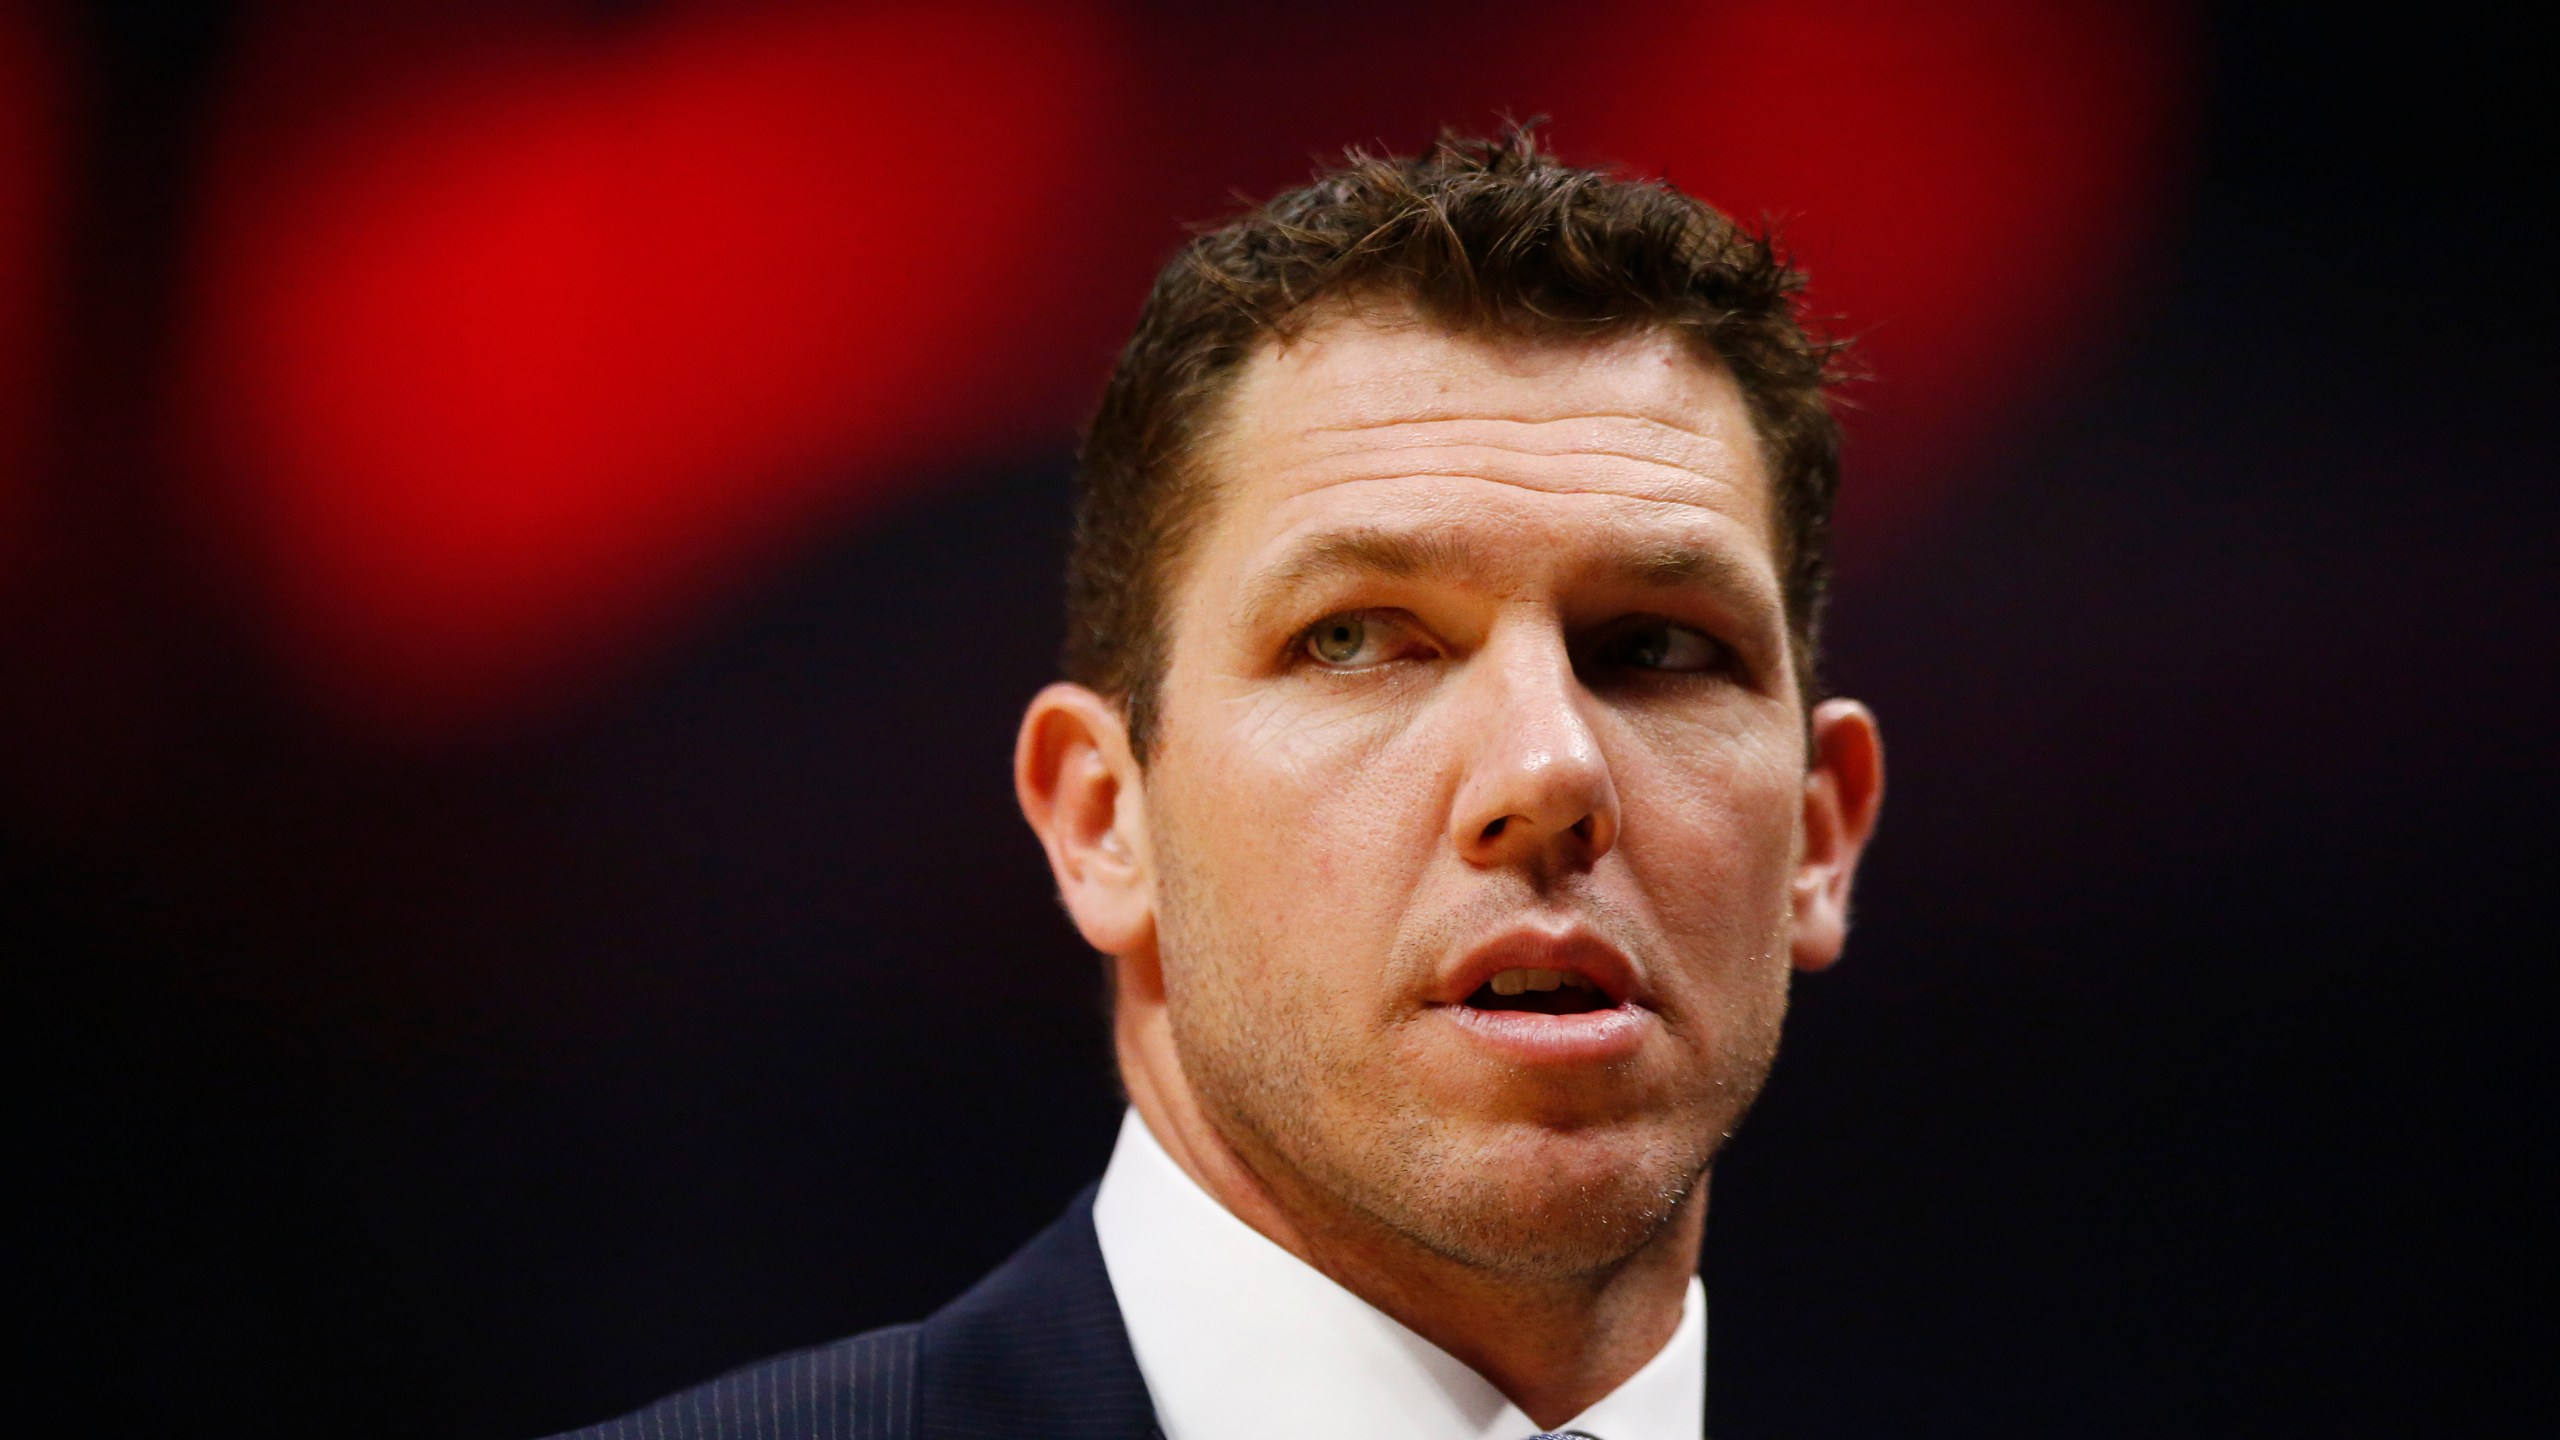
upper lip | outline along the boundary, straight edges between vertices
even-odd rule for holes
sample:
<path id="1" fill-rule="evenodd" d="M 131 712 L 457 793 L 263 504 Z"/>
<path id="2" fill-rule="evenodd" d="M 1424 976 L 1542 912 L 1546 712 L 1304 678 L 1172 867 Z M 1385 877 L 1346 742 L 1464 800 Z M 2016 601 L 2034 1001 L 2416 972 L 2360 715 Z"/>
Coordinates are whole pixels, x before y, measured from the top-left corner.
<path id="1" fill-rule="evenodd" d="M 1501 971 L 1517 968 L 1547 969 L 1580 974 L 1615 1004 L 1646 1004 L 1647 995 L 1638 967 L 1622 950 L 1580 924 L 1559 928 L 1524 926 L 1510 929 L 1470 949 L 1442 971 L 1432 999 L 1441 1004 L 1461 1004 Z"/>

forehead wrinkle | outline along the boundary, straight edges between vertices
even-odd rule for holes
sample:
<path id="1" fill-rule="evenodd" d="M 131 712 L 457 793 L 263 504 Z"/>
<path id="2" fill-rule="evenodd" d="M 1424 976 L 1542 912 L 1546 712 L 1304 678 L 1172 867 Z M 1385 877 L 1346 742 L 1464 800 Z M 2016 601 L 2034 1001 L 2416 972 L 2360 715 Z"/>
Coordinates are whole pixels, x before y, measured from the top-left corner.
<path id="1" fill-rule="evenodd" d="M 1462 524 L 1361 521 L 1296 539 L 1272 565 L 1249 577 L 1235 612 L 1250 629 L 1300 589 L 1339 577 L 1366 575 L 1389 578 L 1480 583 L 1509 569 L 1496 550 Z M 1645 534 L 1622 522 L 1586 524 L 1584 531 L 1597 537 L 1601 552 L 1580 569 L 1636 589 L 1706 588 L 1757 611 L 1770 608 L 1773 577 L 1748 561 L 1690 541 Z M 1611 499 L 1650 504 L 1675 504 L 1604 492 L 1595 492 Z"/>
<path id="2" fill-rule="evenodd" d="M 1575 409 L 1564 413 L 1532 418 L 1470 410 L 1453 410 L 1443 413 L 1401 414 L 1300 427 L 1298 433 L 1305 436 L 1355 436 L 1379 432 L 1457 426 L 1497 427 L 1533 438 L 1586 422 L 1622 422 L 1646 432 L 1678 437 L 1678 441 L 1722 449 L 1723 443 L 1707 431 L 1657 416 L 1629 411 Z M 1526 444 L 1517 447 L 1537 453 L 1560 453 L 1576 448 L 1568 444 L 1547 451 Z"/>
<path id="3" fill-rule="evenodd" d="M 1227 424 L 1211 444 L 1233 500 L 1243 501 L 1244 531 L 1264 530 L 1269 540 L 1247 546 L 1237 614 L 1258 623 L 1257 607 L 1314 578 L 1313 569 L 1287 557 L 1288 532 L 1309 529 L 1337 502 L 1379 485 L 1421 487 L 1434 525 L 1457 526 L 1481 503 L 1463 497 L 1469 482 L 1561 499 L 1583 497 L 1668 511 L 1738 529 L 1753 542 L 1721 565 L 1694 555 L 1591 556 L 1584 569 L 1633 588 L 1712 587 L 1753 612 L 1769 608 L 1778 577 L 1763 565 L 1775 528 L 1760 438 L 1726 373 L 1684 352 L 1654 360 L 1624 344 L 1569 348 L 1574 365 L 1490 366 L 1482 345 L 1423 343 L 1425 336 L 1363 337 L 1354 329 L 1346 347 L 1307 344 L 1259 358 L 1230 398 Z M 1369 573 L 1419 571 L 1414 559 L 1372 555 Z"/>
<path id="4" fill-rule="evenodd" d="M 1747 495 L 1746 476 L 1603 453 L 1586 456 L 1592 463 L 1558 469 L 1552 456 L 1489 447 L 1462 454 L 1453 447 L 1437 447 L 1426 463 L 1409 453 L 1362 451 L 1282 463 L 1267 473 L 1267 479 L 1284 492 L 1277 503 L 1293 505 L 1319 493 L 1351 485 L 1440 480 L 1475 481 L 1549 495 L 1584 495 L 1663 504 L 1736 516 L 1752 516 L 1756 506 Z"/>
<path id="5" fill-rule="evenodd" d="M 1506 452 L 1551 459 L 1612 458 L 1703 473 L 1732 467 L 1734 448 L 1721 436 L 1633 413 L 1578 414 L 1535 420 L 1483 415 L 1404 417 L 1375 421 L 1303 427 L 1293 436 L 1320 457 L 1372 452 L 1384 455 L 1423 450 Z"/>
<path id="6" fill-rule="evenodd" d="M 1473 414 L 1458 419 L 1398 417 L 1379 421 L 1297 427 L 1270 438 L 1258 468 L 1284 491 L 1304 495 L 1342 480 L 1391 476 L 1483 478 L 1554 493 L 1623 491 L 1637 497 L 1678 500 L 1701 484 L 1730 492 L 1741 492 L 1761 467 L 1756 442 L 1739 451 L 1719 434 L 1695 431 L 1650 416 L 1581 413 L 1536 421 Z"/>

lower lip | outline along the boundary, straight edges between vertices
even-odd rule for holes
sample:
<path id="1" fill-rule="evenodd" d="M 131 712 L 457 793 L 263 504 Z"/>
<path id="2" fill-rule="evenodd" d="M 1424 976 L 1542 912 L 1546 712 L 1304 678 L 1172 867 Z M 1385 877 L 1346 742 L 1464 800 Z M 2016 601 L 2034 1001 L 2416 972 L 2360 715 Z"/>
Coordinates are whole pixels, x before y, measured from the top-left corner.
<path id="1" fill-rule="evenodd" d="M 1453 1003 L 1435 1008 L 1479 1043 L 1516 1062 L 1540 1065 L 1590 1065 L 1630 1059 L 1639 1051 L 1653 1022 L 1651 1012 L 1629 1004 L 1578 1014 L 1554 1015 L 1536 1012 L 1484 1010 Z"/>

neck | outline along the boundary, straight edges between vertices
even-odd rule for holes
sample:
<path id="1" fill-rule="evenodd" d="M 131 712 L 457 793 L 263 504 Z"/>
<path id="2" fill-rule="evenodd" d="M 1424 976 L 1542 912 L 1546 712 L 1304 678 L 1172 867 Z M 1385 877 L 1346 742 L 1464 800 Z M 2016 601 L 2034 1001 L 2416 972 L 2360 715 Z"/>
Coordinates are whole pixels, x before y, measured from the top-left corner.
<path id="1" fill-rule="evenodd" d="M 1115 1045 L 1130 1100 L 1161 1145 L 1192 1179 L 1246 1224 L 1484 1376 L 1542 1428 L 1560 1426 L 1614 1390 L 1653 1358 L 1676 1330 L 1702 1241 L 1708 1188 L 1702 1176 L 1673 1219 L 1633 1254 L 1602 1270 L 1564 1275 L 1499 1272 L 1453 1260 L 1318 1191 L 1252 1141 L 1214 1124 L 1183 1077 L 1161 1014 L 1134 1016 L 1124 1003 L 1115 1021 Z"/>

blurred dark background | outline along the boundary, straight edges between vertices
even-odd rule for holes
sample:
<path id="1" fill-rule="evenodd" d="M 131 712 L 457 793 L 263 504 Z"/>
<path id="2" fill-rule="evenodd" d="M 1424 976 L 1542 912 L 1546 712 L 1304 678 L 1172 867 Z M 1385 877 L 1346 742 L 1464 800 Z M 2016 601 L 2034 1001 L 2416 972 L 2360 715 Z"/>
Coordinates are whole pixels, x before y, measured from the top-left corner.
<path id="1" fill-rule="evenodd" d="M 1567 155 L 1663 172 L 1732 210 L 1781 218 L 1838 327 L 1866 339 L 1829 675 L 1886 717 L 1894 787 L 1848 964 L 1804 983 L 1774 1086 L 1716 1177 L 1710 1406 L 1720 1436 L 2529 1433 L 2551 1361 L 2543 1015 L 2554 640 L 2549 80 L 2507 8 L 1808 2 L 1299 4 L 109 3 L 0 7 L 0 931 L 9 956 L 28 1391 L 115 1433 L 523 1437 L 599 1418 L 751 1357 L 925 1312 L 1003 1255 L 1099 1169 L 1115 1119 L 1095 967 L 1057 914 L 1004 770 L 1017 707 L 1049 674 L 1073 426 L 1179 225 L 1293 181 L 1318 153 L 1542 112 Z"/>

